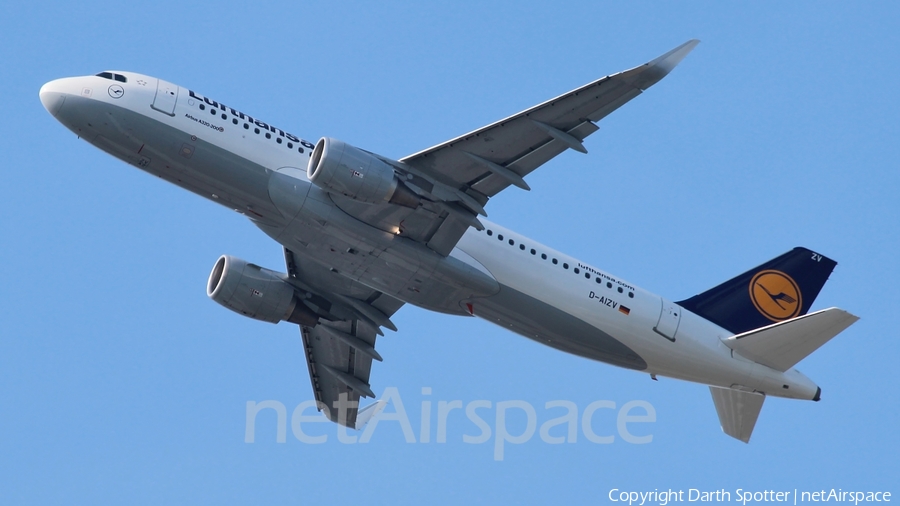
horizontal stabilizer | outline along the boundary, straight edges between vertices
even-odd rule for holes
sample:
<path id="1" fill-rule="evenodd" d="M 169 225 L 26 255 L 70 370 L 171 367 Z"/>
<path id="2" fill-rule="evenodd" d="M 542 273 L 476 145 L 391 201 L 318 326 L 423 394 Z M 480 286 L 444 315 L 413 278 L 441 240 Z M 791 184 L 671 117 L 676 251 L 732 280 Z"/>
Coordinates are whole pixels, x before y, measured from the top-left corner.
<path id="1" fill-rule="evenodd" d="M 765 399 L 763 394 L 710 386 L 710 389 L 723 432 L 743 442 L 748 443 Z"/>
<path id="2" fill-rule="evenodd" d="M 858 320 L 858 317 L 838 308 L 829 308 L 731 337 L 722 341 L 730 348 L 744 357 L 758 363 L 782 372 L 787 370 Z"/>

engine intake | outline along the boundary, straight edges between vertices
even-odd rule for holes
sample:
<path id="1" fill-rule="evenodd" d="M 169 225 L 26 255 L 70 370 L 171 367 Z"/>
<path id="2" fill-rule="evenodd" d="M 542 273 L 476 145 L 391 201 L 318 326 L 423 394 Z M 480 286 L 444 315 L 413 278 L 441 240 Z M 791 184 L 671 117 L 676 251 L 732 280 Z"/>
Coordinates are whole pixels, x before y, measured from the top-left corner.
<path id="1" fill-rule="evenodd" d="M 335 139 L 324 137 L 316 143 L 307 168 L 307 176 L 312 183 L 331 193 L 339 194 L 367 203 L 381 203 L 388 202 L 415 209 L 420 203 L 419 197 L 396 177 L 393 167 L 372 154 Z"/>
<path id="2" fill-rule="evenodd" d="M 283 279 L 285 275 L 258 266 L 232 256 L 223 255 L 216 262 L 210 274 L 206 294 L 213 300 L 229 309 L 247 317 L 272 323 L 287 321 L 307 326 L 315 326 L 318 322 L 318 315 L 297 298 L 294 287 Z"/>

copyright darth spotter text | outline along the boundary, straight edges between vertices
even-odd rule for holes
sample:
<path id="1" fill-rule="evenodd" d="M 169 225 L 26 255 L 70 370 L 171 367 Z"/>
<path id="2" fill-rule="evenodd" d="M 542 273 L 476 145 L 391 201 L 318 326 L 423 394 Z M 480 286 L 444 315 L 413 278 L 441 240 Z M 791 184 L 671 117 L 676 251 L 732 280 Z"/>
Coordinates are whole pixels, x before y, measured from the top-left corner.
<path id="1" fill-rule="evenodd" d="M 891 503 L 891 492 L 877 491 L 844 490 L 840 488 L 813 490 L 803 490 L 797 489 L 784 491 L 772 490 L 749 490 L 740 488 L 730 491 L 725 489 L 711 490 L 704 490 L 693 488 L 644 491 L 631 491 L 614 488 L 609 491 L 608 498 L 610 502 L 627 504 L 631 506 L 666 506 L 672 503 L 738 503 L 744 506 L 757 503 L 783 503 L 797 505 L 803 503 L 838 503 L 858 505 L 868 503 Z"/>

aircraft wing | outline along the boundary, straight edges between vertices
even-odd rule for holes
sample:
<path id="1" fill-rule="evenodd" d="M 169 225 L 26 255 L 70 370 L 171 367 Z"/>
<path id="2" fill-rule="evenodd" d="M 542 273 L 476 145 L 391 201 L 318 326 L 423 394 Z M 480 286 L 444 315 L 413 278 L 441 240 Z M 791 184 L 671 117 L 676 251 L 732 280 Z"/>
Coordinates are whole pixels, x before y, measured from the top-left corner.
<path id="1" fill-rule="evenodd" d="M 330 420 L 352 428 L 356 427 L 360 397 L 376 397 L 369 384 L 372 360 L 383 360 L 375 348 L 376 336 L 381 333 L 379 326 L 386 322 L 373 320 L 387 319 L 402 306 L 403 302 L 344 278 L 329 279 L 337 275 L 312 263 L 301 265 L 290 250 L 285 249 L 285 258 L 290 281 L 308 293 L 310 302 L 318 310 L 329 315 L 313 327 L 301 325 L 300 330 L 312 386 L 319 411 L 323 411 Z"/>
<path id="2" fill-rule="evenodd" d="M 489 199 L 510 185 L 529 190 L 523 177 L 568 148 L 586 153 L 582 141 L 598 129 L 597 122 L 666 76 L 700 41 L 692 40 L 645 64 L 598 80 L 502 120 L 407 157 L 397 162 L 381 157 L 383 162 L 393 165 L 405 185 L 423 199 L 416 209 L 395 205 L 363 203 L 334 193 L 330 196 L 337 206 L 352 216 L 372 226 L 423 244 L 446 257 L 469 227 L 484 228 L 477 216 L 487 216 L 484 207 Z"/>
<path id="3" fill-rule="evenodd" d="M 314 327 L 301 326 L 301 336 L 313 390 L 319 411 L 324 411 L 329 420 L 352 428 L 356 426 L 357 414 L 360 408 L 360 397 L 376 397 L 368 385 L 373 357 L 358 352 L 325 330 L 325 323 Z M 375 332 L 358 333 L 354 329 L 356 322 L 343 322 L 344 324 L 335 326 L 339 331 L 347 333 L 369 344 L 374 350 Z"/>
<path id="4" fill-rule="evenodd" d="M 698 44 L 699 40 L 691 40 L 645 64 L 616 74 L 607 76 L 519 113 L 433 147 L 406 157 L 400 160 L 437 180 L 467 194 L 483 206 L 489 198 L 512 184 L 528 191 L 528 186 L 522 178 L 568 148 L 587 153 L 581 141 L 597 130 L 597 122 L 663 78 Z"/>

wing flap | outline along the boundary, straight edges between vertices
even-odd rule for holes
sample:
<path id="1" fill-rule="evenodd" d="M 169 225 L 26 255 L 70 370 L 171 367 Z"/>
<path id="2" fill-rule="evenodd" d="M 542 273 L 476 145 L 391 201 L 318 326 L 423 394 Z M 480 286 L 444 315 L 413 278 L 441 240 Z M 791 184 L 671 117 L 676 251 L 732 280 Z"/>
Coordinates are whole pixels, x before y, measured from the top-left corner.
<path id="1" fill-rule="evenodd" d="M 765 399 L 763 394 L 710 386 L 710 390 L 723 432 L 743 442 L 748 443 L 756 423 Z"/>
<path id="2" fill-rule="evenodd" d="M 830 308 L 764 327 L 728 338 L 722 341 L 733 350 L 743 356 L 758 363 L 782 372 L 786 371 L 858 320 L 858 317 L 838 308 Z"/>
<path id="3" fill-rule="evenodd" d="M 460 221 L 450 216 L 443 221 L 442 225 L 427 244 L 427 246 L 436 252 L 444 256 L 448 256 L 455 246 L 459 239 L 468 228 L 469 224 Z"/>

